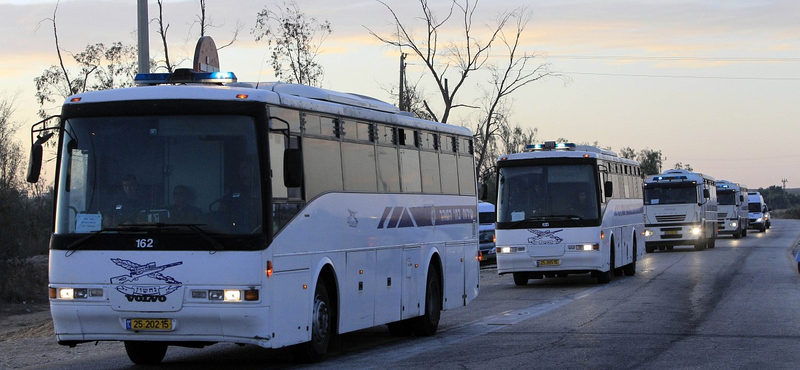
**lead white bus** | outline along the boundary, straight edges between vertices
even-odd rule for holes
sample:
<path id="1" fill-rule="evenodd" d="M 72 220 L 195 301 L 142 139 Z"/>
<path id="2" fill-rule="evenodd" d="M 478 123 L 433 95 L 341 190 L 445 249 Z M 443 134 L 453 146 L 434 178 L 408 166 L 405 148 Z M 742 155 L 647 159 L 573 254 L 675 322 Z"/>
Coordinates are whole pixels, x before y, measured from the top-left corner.
<path id="1" fill-rule="evenodd" d="M 525 152 L 503 156 L 498 159 L 498 217 L 496 230 L 497 269 L 499 274 L 513 274 L 515 285 L 526 285 L 529 279 L 590 273 L 600 283 L 609 283 L 613 275 L 635 275 L 637 261 L 642 257 L 644 242 L 641 236 L 644 229 L 642 194 L 642 175 L 637 161 L 619 157 L 611 151 L 589 146 L 579 146 L 569 143 L 546 142 L 531 146 Z"/>
<path id="2" fill-rule="evenodd" d="M 272 348 L 293 346 L 297 354 L 314 361 L 323 358 L 334 335 L 388 323 L 391 334 L 433 335 L 437 330 L 441 311 L 467 305 L 479 292 L 477 195 L 471 132 L 465 128 L 417 119 L 377 99 L 297 85 L 237 83 L 232 73 L 198 73 L 181 69 L 173 74 L 137 75 L 138 87 L 78 94 L 67 99 L 58 120 L 41 122 L 32 127 L 33 146 L 29 182 L 38 179 L 43 141 L 57 133 L 58 143 L 54 232 L 50 244 L 49 286 L 51 310 L 58 343 L 71 346 L 84 342 L 123 341 L 130 359 L 137 364 L 160 363 L 170 345 L 200 347 L 222 341 Z"/>

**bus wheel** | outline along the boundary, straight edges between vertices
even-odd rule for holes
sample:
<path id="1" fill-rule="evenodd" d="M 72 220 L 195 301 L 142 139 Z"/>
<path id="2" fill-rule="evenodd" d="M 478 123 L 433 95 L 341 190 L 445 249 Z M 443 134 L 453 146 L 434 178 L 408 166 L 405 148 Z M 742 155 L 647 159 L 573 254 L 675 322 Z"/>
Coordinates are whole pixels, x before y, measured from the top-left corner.
<path id="1" fill-rule="evenodd" d="M 124 347 L 129 358 L 134 364 L 141 365 L 152 365 L 159 364 L 165 356 L 168 346 L 169 345 L 159 342 L 131 341 L 124 341 Z"/>
<path id="2" fill-rule="evenodd" d="M 442 304 L 442 290 L 441 283 L 438 271 L 433 268 L 429 270 L 427 279 L 424 311 L 424 315 L 415 319 L 414 334 L 418 336 L 431 336 L 435 334 L 437 330 L 441 314 Z"/>
<path id="3" fill-rule="evenodd" d="M 634 276 L 636 272 L 637 253 L 637 249 L 636 240 L 634 237 L 633 242 L 633 261 L 629 264 L 623 267 L 623 271 L 626 277 L 627 276 Z"/>
<path id="4" fill-rule="evenodd" d="M 703 251 L 701 250 L 705 249 L 706 243 L 705 241 L 699 241 L 695 243 L 694 248 L 694 249 L 698 251 Z"/>
<path id="5" fill-rule="evenodd" d="M 333 331 L 332 328 L 332 309 L 324 282 L 320 279 L 317 283 L 315 292 L 312 316 L 311 335 L 311 341 L 293 347 L 293 352 L 296 358 L 308 362 L 317 362 L 323 359 L 326 355 Z"/>
<path id="6" fill-rule="evenodd" d="M 596 281 L 600 284 L 605 284 L 610 283 L 611 279 L 612 279 L 613 269 L 605 272 L 595 271 L 591 274 L 598 280 Z"/>
<path id="7" fill-rule="evenodd" d="M 513 272 L 513 277 L 515 285 L 519 286 L 523 286 L 527 285 L 529 279 L 526 273 L 516 272 L 514 274 Z"/>
<path id="8" fill-rule="evenodd" d="M 412 335 L 414 327 L 413 326 L 411 320 L 402 320 L 400 321 L 394 322 L 387 324 L 389 331 L 390 335 L 394 337 L 407 337 Z"/>
<path id="9" fill-rule="evenodd" d="M 707 241 L 707 248 L 711 249 L 715 248 L 715 246 L 716 238 L 712 238 Z"/>

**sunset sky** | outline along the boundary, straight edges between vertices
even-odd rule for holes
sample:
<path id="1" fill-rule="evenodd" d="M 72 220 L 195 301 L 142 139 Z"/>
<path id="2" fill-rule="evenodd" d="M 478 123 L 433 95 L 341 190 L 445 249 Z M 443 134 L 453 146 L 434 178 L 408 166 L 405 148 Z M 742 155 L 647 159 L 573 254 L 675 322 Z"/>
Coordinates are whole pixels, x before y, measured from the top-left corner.
<path id="1" fill-rule="evenodd" d="M 616 1 L 600 0 L 480 0 L 474 28 L 478 39 L 487 40 L 486 28 L 498 13 L 525 5 L 534 13 L 524 35 L 525 51 L 541 54 L 540 62 L 569 77 L 569 81 L 554 78 L 538 81 L 514 93 L 512 123 L 538 129 L 539 140 L 565 138 L 574 142 L 596 142 L 617 152 L 622 148 L 662 150 L 665 170 L 681 162 L 716 178 L 743 183 L 752 188 L 786 184 L 788 188 L 800 187 L 800 14 L 796 0 L 776 1 L 752 0 L 680 0 Z M 398 83 L 399 52 L 378 42 L 366 29 L 388 36 L 393 31 L 388 10 L 375 0 L 296 0 L 305 15 L 330 22 L 333 32 L 324 43 L 319 61 L 325 68 L 324 87 L 391 100 L 386 90 Z M 34 78 L 57 61 L 51 19 L 57 2 L 33 0 L 0 0 L 0 71 L 3 77 L 0 98 L 16 98 L 17 109 L 13 120 L 21 125 L 18 138 L 28 148 L 30 124 L 37 121 Z M 81 53 L 87 44 L 120 42 L 136 46 L 136 0 L 61 0 L 57 11 L 58 34 L 63 52 Z M 233 46 L 220 51 L 221 69 L 235 72 L 240 81 L 272 81 L 276 79 L 268 63 L 267 42 L 255 42 L 251 33 L 258 11 L 283 2 L 207 0 L 207 15 L 216 27 L 208 31 L 219 46 L 228 42 L 238 21 L 244 27 Z M 168 23 L 171 60 L 187 59 L 183 66 L 189 68 L 199 30 L 191 25 L 199 13 L 199 0 L 165 0 L 164 15 Z M 410 26 L 421 34 L 423 25 L 413 20 L 421 14 L 417 0 L 386 0 Z M 419 80 L 428 100 L 438 102 L 436 92 L 419 60 L 409 56 L 409 79 Z M 477 73 L 468 79 L 460 103 L 474 105 L 478 86 L 487 82 L 487 73 Z M 164 58 L 155 22 L 150 25 L 150 57 Z M 464 109 L 449 124 L 469 123 L 474 117 Z M 449 0 L 428 0 L 443 18 Z M 157 1 L 150 1 L 149 18 L 157 17 Z M 68 68 L 76 69 L 74 62 L 67 56 Z M 458 32 L 458 22 L 452 22 L 452 32 Z"/>

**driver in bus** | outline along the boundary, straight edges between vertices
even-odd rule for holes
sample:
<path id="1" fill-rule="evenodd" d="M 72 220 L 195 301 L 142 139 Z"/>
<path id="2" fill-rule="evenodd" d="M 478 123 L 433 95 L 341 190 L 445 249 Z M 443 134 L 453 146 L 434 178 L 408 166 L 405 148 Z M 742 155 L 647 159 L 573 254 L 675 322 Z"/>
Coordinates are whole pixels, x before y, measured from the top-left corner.
<path id="1" fill-rule="evenodd" d="M 146 208 L 146 202 L 139 191 L 139 185 L 137 179 L 134 175 L 129 173 L 124 176 L 121 183 L 122 193 L 118 194 L 113 203 L 111 212 L 112 218 L 111 224 L 115 226 L 119 224 L 136 222 L 136 217 L 139 211 Z"/>
<path id="2" fill-rule="evenodd" d="M 178 185 L 174 187 L 173 194 L 174 204 L 166 208 L 169 212 L 169 219 L 171 223 L 197 223 L 200 219 L 202 215 L 200 208 L 193 206 L 189 204 L 190 196 L 190 192 L 188 187 L 184 185 Z"/>

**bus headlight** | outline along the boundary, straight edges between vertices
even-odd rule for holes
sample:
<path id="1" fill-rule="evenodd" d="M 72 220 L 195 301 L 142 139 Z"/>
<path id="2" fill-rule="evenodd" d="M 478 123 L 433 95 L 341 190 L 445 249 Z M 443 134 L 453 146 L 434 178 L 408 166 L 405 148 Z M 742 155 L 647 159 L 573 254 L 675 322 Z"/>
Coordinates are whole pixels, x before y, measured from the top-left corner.
<path id="1" fill-rule="evenodd" d="M 224 293 L 224 301 L 229 302 L 236 302 L 241 301 L 241 291 L 239 290 L 225 290 Z"/>
<path id="2" fill-rule="evenodd" d="M 696 236 L 701 234 L 702 232 L 702 228 L 698 227 L 693 227 L 691 230 L 691 234 Z"/>
<path id="3" fill-rule="evenodd" d="M 733 228 L 737 227 L 737 222 L 732 222 L 728 225 Z"/>
<path id="4" fill-rule="evenodd" d="M 645 237 L 648 237 L 653 235 L 654 233 L 653 231 L 649 229 L 645 229 L 643 234 L 644 234 Z"/>
<path id="5" fill-rule="evenodd" d="M 596 244 L 586 244 L 568 245 L 567 249 L 571 250 L 582 251 L 595 251 L 599 250 L 599 244 L 595 243 Z"/>
<path id="6" fill-rule="evenodd" d="M 496 253 L 501 254 L 505 254 L 519 252 L 523 252 L 525 251 L 525 247 L 496 247 Z"/>
<path id="7" fill-rule="evenodd" d="M 68 300 L 78 299 L 97 298 L 103 297 L 103 289 L 99 288 L 73 288 L 69 287 L 55 288 L 50 288 L 50 295 L 49 293 L 51 299 Z"/>

